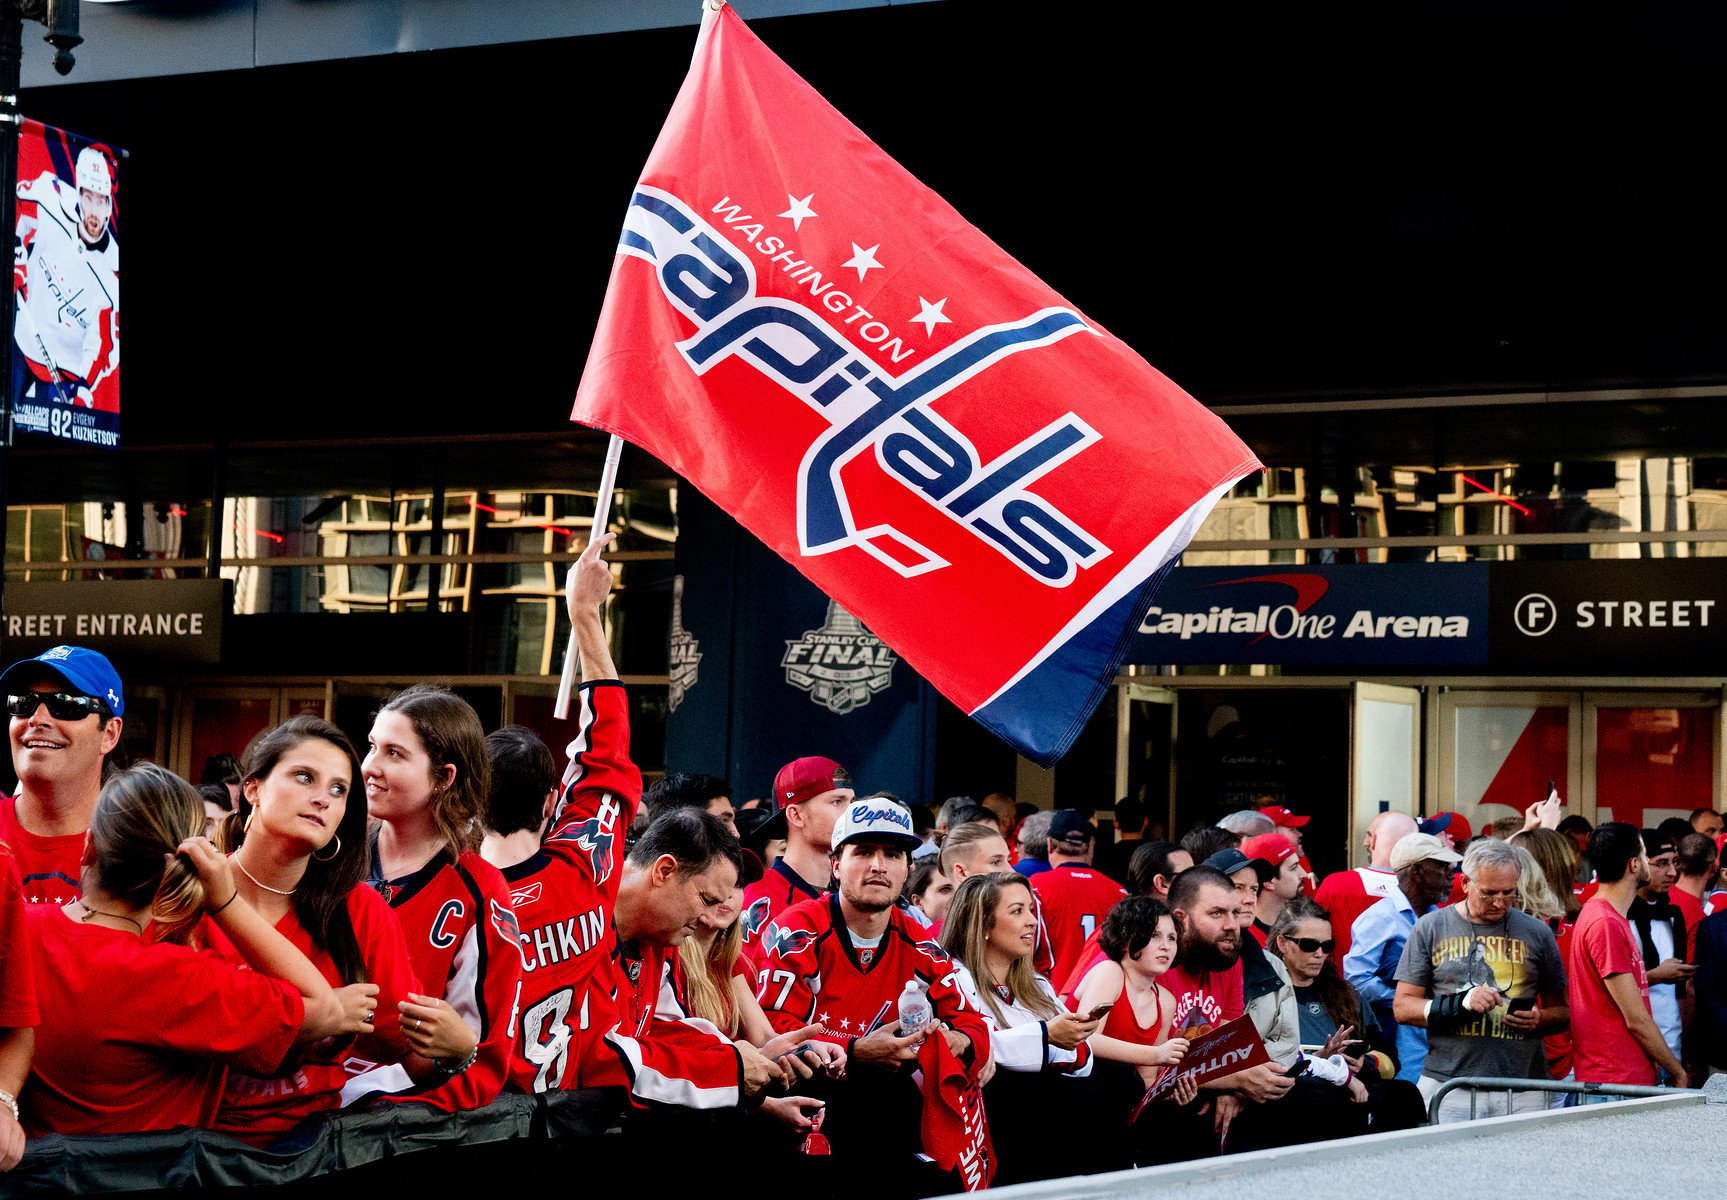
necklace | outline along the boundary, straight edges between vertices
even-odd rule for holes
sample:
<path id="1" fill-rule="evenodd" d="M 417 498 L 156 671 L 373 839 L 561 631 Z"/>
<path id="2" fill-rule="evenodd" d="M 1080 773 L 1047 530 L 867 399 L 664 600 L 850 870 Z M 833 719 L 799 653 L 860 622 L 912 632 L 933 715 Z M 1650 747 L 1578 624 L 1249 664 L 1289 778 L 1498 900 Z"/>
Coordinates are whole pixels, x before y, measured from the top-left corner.
<path id="1" fill-rule="evenodd" d="M 279 896 L 292 896 L 297 889 L 293 888 L 285 890 L 274 888 L 264 884 L 249 872 L 235 853 L 232 859 L 234 863 L 251 882 L 263 890 Z"/>
<path id="2" fill-rule="evenodd" d="M 87 923 L 90 918 L 96 916 L 125 921 L 130 924 L 142 935 L 143 931 L 143 926 L 133 918 L 123 914 L 113 913 L 91 909 L 81 898 L 77 902 L 85 915 L 81 919 L 81 923 Z"/>

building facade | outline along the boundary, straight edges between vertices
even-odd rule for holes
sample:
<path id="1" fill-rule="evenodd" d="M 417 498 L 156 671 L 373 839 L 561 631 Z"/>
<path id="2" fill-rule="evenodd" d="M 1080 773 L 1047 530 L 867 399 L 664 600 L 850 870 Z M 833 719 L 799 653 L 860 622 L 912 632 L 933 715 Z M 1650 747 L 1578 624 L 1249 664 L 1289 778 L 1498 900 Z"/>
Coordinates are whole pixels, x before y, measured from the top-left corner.
<path id="1" fill-rule="evenodd" d="M 1141 798 L 1170 832 L 1269 794 L 1313 815 L 1314 861 L 1340 866 L 1382 805 L 1493 820 L 1558 788 L 1576 812 L 1650 822 L 1725 798 L 1719 601 L 1727 605 L 1727 310 L 1713 281 L 1725 249 L 1710 184 L 1709 12 L 1666 8 L 1604 29 L 1586 15 L 1504 6 L 1076 12 L 946 0 L 912 5 L 738 5 L 766 41 L 887 149 L 1005 247 L 1229 421 L 1269 466 L 1219 505 L 1144 624 L 1112 695 L 1065 761 L 1048 773 L 1017 760 L 815 597 L 756 558 L 661 465 L 632 450 L 612 520 L 621 537 L 611 631 L 632 694 L 642 766 L 728 773 L 740 797 L 764 792 L 773 761 L 817 751 L 869 765 L 861 781 L 920 800 L 1001 790 L 1044 805 Z M 292 712 L 321 711 L 360 734 L 381 696 L 417 678 L 449 679 L 492 724 L 517 720 L 562 743 L 549 709 L 565 636 L 557 583 L 589 535 L 603 440 L 566 421 L 601 298 L 623 202 L 681 78 L 697 13 L 629 5 L 355 3 L 317 10 L 266 0 L 252 6 L 88 5 L 81 75 L 27 74 L 26 113 L 127 148 L 124 449 L 105 453 L 21 436 L 11 457 L 6 612 L 29 612 L 35 584 L 225 580 L 219 653 L 139 652 L 127 665 L 131 746 L 188 773 Z"/>

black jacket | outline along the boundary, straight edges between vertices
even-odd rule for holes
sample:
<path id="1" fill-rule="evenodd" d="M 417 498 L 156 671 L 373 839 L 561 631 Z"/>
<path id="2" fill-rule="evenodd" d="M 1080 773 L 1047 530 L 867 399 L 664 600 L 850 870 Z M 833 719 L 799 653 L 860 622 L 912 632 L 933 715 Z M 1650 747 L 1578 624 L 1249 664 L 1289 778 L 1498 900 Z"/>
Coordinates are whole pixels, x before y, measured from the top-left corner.
<path id="1" fill-rule="evenodd" d="M 1687 959 L 1688 933 L 1683 912 L 1665 896 L 1653 901 L 1638 896 L 1634 898 L 1627 914 L 1628 919 L 1637 932 L 1642 946 L 1646 967 L 1654 970 L 1663 960 L 1650 934 L 1656 921 L 1668 924 L 1672 935 L 1675 957 L 1683 960 Z M 1682 981 L 1675 984 L 1677 997 L 1683 998 L 1686 994 L 1686 985 Z"/>

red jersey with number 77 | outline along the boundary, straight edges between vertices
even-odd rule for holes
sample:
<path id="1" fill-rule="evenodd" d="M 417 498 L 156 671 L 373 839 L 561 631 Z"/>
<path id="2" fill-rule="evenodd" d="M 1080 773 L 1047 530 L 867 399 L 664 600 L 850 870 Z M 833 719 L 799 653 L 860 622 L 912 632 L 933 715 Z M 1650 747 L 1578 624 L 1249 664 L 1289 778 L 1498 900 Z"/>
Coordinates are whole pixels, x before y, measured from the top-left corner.
<path id="1" fill-rule="evenodd" d="M 984 1017 L 970 1005 L 955 980 L 951 958 L 900 910 L 889 909 L 889 924 L 875 948 L 857 948 L 843 919 L 838 895 L 829 895 L 799 903 L 784 911 L 764 932 L 759 953 L 758 996 L 767 1019 L 781 1033 L 820 1023 L 823 1037 L 847 1045 L 881 1026 L 897 1024 L 897 1001 L 907 982 L 915 977 L 925 983 L 936 1020 L 968 1036 L 981 1052 L 973 1057 L 973 1072 L 986 1060 L 990 1029 Z"/>

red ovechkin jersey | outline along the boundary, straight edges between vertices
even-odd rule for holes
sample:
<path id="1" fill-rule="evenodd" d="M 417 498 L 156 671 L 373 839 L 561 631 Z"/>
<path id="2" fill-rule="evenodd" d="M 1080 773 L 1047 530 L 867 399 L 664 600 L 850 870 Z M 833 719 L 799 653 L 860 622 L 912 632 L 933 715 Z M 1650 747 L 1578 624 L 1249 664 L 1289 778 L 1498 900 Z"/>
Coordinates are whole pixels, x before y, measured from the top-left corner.
<path id="1" fill-rule="evenodd" d="M 986 1020 L 966 999 L 955 979 L 952 961 L 936 942 L 922 940 L 923 930 L 896 908 L 888 909 L 888 927 L 873 952 L 857 949 L 842 916 L 840 897 L 831 895 L 801 902 L 784 911 L 763 933 L 757 994 L 768 1020 L 781 1033 L 820 1023 L 823 1037 L 845 1044 L 849 1055 L 852 1042 L 881 1026 L 897 1024 L 897 999 L 912 977 L 925 983 L 936 1020 L 969 1037 L 978 1052 L 968 1056 L 973 1075 L 987 1061 L 990 1034 Z"/>
<path id="2" fill-rule="evenodd" d="M 478 1035 L 477 1057 L 471 1066 L 443 1084 L 422 1091 L 399 1065 L 382 1066 L 354 1077 L 343 1091 L 347 1104 L 368 1093 L 382 1092 L 452 1111 L 488 1105 L 504 1087 L 513 1053 L 523 964 L 517 921 L 509 902 L 509 888 L 500 872 L 472 850 L 453 857 L 447 849 L 413 874 L 385 882 L 379 875 L 374 834 L 372 885 L 391 903 L 405 937 L 413 971 L 425 994 L 441 996 Z"/>
<path id="3" fill-rule="evenodd" d="M 627 1086 L 638 1103 L 677 1103 L 695 1107 L 725 1107 L 739 1103 L 740 1060 L 736 1049 L 710 1032 L 655 1018 L 652 1004 L 642 1004 L 639 988 L 651 996 L 664 969 L 663 950 L 632 962 L 621 959 L 613 921 L 623 866 L 624 835 L 641 807 L 641 773 L 629 758 L 628 698 L 621 682 L 593 681 L 578 689 L 580 731 L 570 745 L 562 795 L 539 854 L 504 871 L 518 915 L 524 971 L 519 1035 L 510 1070 L 510 1087 L 525 1092 L 608 1086 Z"/>
<path id="4" fill-rule="evenodd" d="M 814 887 L 780 858 L 765 871 L 762 877 L 746 889 L 741 919 L 744 942 L 742 954 L 753 962 L 759 957 L 760 936 L 772 920 L 791 905 L 824 895 L 826 890 Z"/>
<path id="5" fill-rule="evenodd" d="M 1078 962 L 1087 939 L 1100 928 L 1106 915 L 1128 892 L 1100 871 L 1078 864 L 1064 863 L 1031 878 L 1030 883 L 1039 904 L 1042 919 L 1049 935 L 1053 952 L 1052 981 L 1063 981 Z"/>

